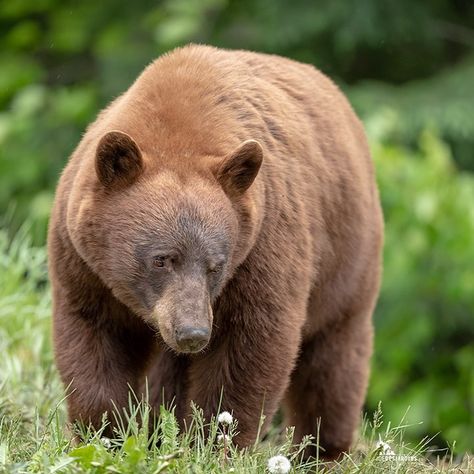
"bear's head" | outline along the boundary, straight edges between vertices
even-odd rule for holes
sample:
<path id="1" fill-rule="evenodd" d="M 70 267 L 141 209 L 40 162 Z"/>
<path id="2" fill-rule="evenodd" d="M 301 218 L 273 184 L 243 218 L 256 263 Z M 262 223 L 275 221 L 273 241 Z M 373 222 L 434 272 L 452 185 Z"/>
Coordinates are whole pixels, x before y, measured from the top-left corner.
<path id="1" fill-rule="evenodd" d="M 72 187 L 67 214 L 67 227 L 74 246 L 82 258 L 119 300 L 159 332 L 167 345 L 178 352 L 196 352 L 202 350 L 210 339 L 213 320 L 212 304 L 219 295 L 237 267 L 245 259 L 256 239 L 262 217 L 257 195 L 263 197 L 263 192 L 256 193 L 257 183 L 252 186 L 262 163 L 262 149 L 258 142 L 251 140 L 244 142 L 222 157 L 198 156 L 183 167 L 183 160 L 175 160 L 180 166 L 172 166 L 143 152 L 132 137 L 121 131 L 111 131 L 104 134 L 93 148 L 88 164 L 84 163 Z"/>

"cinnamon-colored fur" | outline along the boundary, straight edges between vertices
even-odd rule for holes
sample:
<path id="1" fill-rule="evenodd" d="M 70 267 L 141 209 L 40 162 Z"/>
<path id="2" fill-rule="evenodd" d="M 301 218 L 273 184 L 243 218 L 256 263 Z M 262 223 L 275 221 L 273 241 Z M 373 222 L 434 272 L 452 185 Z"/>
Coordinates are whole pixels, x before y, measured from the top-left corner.
<path id="1" fill-rule="evenodd" d="M 81 419 L 99 426 L 103 412 L 127 404 L 128 383 L 138 394 L 147 375 L 153 404 L 174 400 L 180 420 L 188 415 L 191 399 L 209 416 L 216 413 L 222 395 L 221 409 L 233 412 L 239 423 L 238 443 L 244 447 L 255 440 L 262 407 L 268 423 L 281 404 L 289 425 L 296 425 L 296 438 L 315 433 L 320 419 L 320 442 L 329 459 L 349 448 L 365 396 L 372 348 L 372 315 L 379 287 L 382 237 L 382 218 L 369 151 L 361 124 L 337 87 L 314 67 L 275 56 L 191 45 L 166 54 L 147 67 L 130 89 L 104 110 L 86 132 L 60 179 L 49 231 L 50 275 L 53 289 L 55 354 L 62 381 L 71 388 L 68 400 L 70 421 Z M 209 344 L 198 352 L 184 352 L 177 343 L 179 331 L 190 327 L 212 328 Z"/>

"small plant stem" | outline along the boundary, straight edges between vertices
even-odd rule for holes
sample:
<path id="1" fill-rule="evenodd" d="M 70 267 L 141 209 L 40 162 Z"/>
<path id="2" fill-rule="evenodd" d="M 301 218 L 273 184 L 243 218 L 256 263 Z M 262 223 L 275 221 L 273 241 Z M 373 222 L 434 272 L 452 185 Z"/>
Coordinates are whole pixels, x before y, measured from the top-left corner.
<path id="1" fill-rule="evenodd" d="M 227 462 L 227 438 L 226 427 L 224 424 L 223 429 L 223 440 L 224 444 L 223 461 L 223 465 L 226 466 Z"/>

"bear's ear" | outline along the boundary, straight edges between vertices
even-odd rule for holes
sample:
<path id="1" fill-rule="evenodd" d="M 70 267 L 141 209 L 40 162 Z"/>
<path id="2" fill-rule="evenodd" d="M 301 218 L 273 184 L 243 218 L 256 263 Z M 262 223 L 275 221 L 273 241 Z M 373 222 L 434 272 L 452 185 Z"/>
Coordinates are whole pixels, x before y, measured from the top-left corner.
<path id="1" fill-rule="evenodd" d="M 230 196 L 237 196 L 243 194 L 251 185 L 255 179 L 261 166 L 263 158 L 263 151 L 261 145 L 256 140 L 248 140 L 244 142 L 221 162 L 216 171 L 216 177 L 226 193 Z"/>
<path id="2" fill-rule="evenodd" d="M 96 152 L 96 158 L 95 162 L 97 175 L 101 183 L 106 187 L 126 186 L 135 181 L 142 171 L 143 167 L 143 163 L 141 151 L 135 141 L 126 133 L 119 131 L 112 131 L 107 133 L 100 139 Z"/>

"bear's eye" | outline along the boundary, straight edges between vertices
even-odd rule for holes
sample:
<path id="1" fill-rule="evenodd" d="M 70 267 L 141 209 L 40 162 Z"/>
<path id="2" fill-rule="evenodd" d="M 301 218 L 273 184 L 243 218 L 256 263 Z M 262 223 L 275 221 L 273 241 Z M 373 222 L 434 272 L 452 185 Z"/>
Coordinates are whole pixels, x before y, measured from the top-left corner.
<path id="1" fill-rule="evenodd" d="M 153 259 L 153 267 L 156 268 L 164 268 L 166 264 L 166 261 L 167 257 L 165 256 L 154 256 Z"/>

